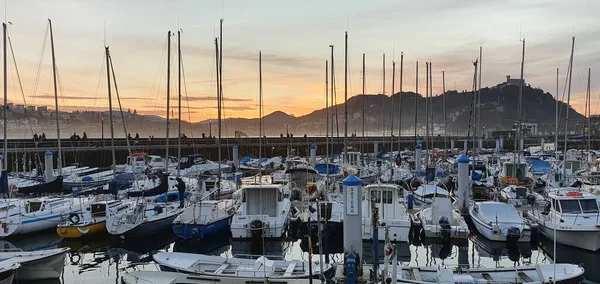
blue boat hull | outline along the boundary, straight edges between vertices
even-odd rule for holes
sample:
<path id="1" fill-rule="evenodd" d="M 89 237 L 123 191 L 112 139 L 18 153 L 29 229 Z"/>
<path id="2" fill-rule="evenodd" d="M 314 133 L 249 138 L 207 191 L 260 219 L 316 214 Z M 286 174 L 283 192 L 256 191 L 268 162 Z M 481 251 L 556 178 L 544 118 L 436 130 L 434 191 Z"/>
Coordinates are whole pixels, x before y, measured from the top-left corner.
<path id="1" fill-rule="evenodd" d="M 219 220 L 213 223 L 205 224 L 173 224 L 172 226 L 174 234 L 179 238 L 184 239 L 201 239 L 207 236 L 221 233 L 225 231 L 229 231 L 231 222 L 233 216 L 229 216 L 229 217 Z"/>
<path id="2" fill-rule="evenodd" d="M 170 215 L 172 216 L 167 216 L 161 219 L 155 220 L 154 221 L 141 224 L 135 228 L 121 235 L 122 238 L 135 238 L 139 237 L 150 236 L 161 232 L 168 228 L 173 221 L 177 215 Z"/>

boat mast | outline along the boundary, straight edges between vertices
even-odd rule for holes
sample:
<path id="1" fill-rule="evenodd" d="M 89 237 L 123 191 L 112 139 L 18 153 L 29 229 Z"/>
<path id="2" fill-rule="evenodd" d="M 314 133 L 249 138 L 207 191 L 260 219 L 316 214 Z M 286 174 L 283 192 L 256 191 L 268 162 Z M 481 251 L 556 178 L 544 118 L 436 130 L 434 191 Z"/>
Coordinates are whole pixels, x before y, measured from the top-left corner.
<path id="1" fill-rule="evenodd" d="M 568 123 L 569 117 L 570 99 L 571 92 L 572 72 L 572 68 L 574 52 L 575 37 L 572 37 L 572 46 L 570 58 L 569 62 L 568 79 L 569 77 L 568 83 L 567 98 L 567 102 L 565 118 L 564 144 L 563 157 L 563 180 L 565 179 L 566 173 L 566 168 L 564 164 L 566 160 L 567 147 L 568 133 Z"/>
<path id="2" fill-rule="evenodd" d="M 431 146 L 431 150 L 432 152 L 435 147 L 434 142 L 434 134 L 433 136 L 434 130 L 434 122 L 433 117 L 434 119 L 433 110 L 433 92 L 432 71 L 432 63 L 430 60 L 429 65 L 429 87 L 430 101 L 429 105 L 430 109 L 430 116 L 431 126 L 430 131 L 431 137 L 430 135 Z"/>
<path id="3" fill-rule="evenodd" d="M 365 74 L 365 53 L 363 53 L 362 60 L 362 115 L 361 113 L 362 120 L 362 132 L 361 149 L 361 153 L 364 153 L 365 133 L 365 100 L 366 102 L 365 93 L 365 85 L 366 81 Z"/>
<path id="4" fill-rule="evenodd" d="M 395 88 L 395 61 L 392 61 L 392 79 L 391 100 L 391 105 L 390 109 L 392 110 L 390 115 L 391 117 L 390 138 L 390 152 L 393 152 L 394 136 L 393 137 L 394 123 L 394 97 L 393 99 Z"/>
<path id="5" fill-rule="evenodd" d="M 476 127 L 477 138 L 483 138 L 485 135 L 482 130 L 481 125 L 481 89 L 482 67 L 482 46 L 480 46 L 479 53 L 479 67 L 478 65 L 479 71 L 478 85 L 477 102 L 477 109 L 476 107 L 477 115 Z M 479 147 L 479 143 L 477 140 L 477 147 L 479 153 L 480 151 Z"/>
<path id="6" fill-rule="evenodd" d="M 559 107 L 559 68 L 557 68 L 556 71 L 556 97 L 555 102 L 556 100 L 555 119 L 555 138 L 554 145 L 555 157 L 558 161 L 558 133 L 559 113 L 558 115 Z"/>
<path id="7" fill-rule="evenodd" d="M 220 86 L 219 81 L 220 83 L 219 64 L 219 47 L 218 38 L 215 38 L 214 42 L 215 46 L 215 51 L 216 73 L 216 92 L 217 102 L 218 124 L 218 130 L 220 130 L 220 113 L 221 107 L 220 90 Z M 218 185 L 217 190 L 218 194 L 216 195 L 220 195 L 220 188 L 221 166 L 221 162 L 219 159 L 218 166 Z M 219 136 L 217 139 L 217 144 L 220 150 L 220 131 L 218 131 Z"/>
<path id="8" fill-rule="evenodd" d="M 182 117 L 181 116 L 181 73 L 182 69 L 181 50 L 181 44 L 180 37 L 181 31 L 179 30 L 177 31 L 178 49 L 178 144 L 177 161 L 179 162 L 181 159 L 181 138 L 182 134 L 181 127 L 181 121 Z M 177 177 L 180 177 L 180 167 L 181 166 L 177 165 Z"/>
<path id="9" fill-rule="evenodd" d="M 169 156 L 169 127 L 170 121 L 169 123 L 170 117 L 170 78 L 171 44 L 171 31 L 168 31 L 167 54 L 167 73 L 166 96 L 166 103 L 167 107 L 166 118 L 166 154 L 164 163 L 166 172 L 168 173 L 169 161 L 170 161 Z"/>
<path id="10" fill-rule="evenodd" d="M 332 152 L 333 154 L 334 145 L 338 144 L 339 142 L 339 130 L 337 136 L 336 143 L 333 143 L 334 139 L 333 140 L 334 134 L 334 125 L 333 116 L 335 116 L 336 118 L 336 122 L 337 124 L 337 105 L 336 105 L 334 96 L 335 92 L 334 61 L 334 45 L 330 45 L 331 53 L 331 72 L 330 77 L 331 75 L 331 95 L 332 117 L 331 126 L 332 148 Z"/>
<path id="11" fill-rule="evenodd" d="M 4 85 L 3 86 L 4 97 L 3 102 L 3 167 L 2 169 L 6 171 L 9 169 L 7 167 L 8 163 L 7 150 L 8 146 L 7 133 L 7 90 L 7 28 L 6 23 L 3 23 L 3 73 L 4 71 L 3 81 Z"/>
<path id="12" fill-rule="evenodd" d="M 524 67 L 525 45 L 525 39 L 522 39 L 522 57 L 521 61 L 520 80 L 519 88 L 518 105 L 518 121 L 515 147 L 517 150 L 517 163 L 515 169 L 520 166 L 520 159 L 521 155 L 520 148 L 520 141 L 522 134 L 522 96 L 524 81 Z"/>
<path id="13" fill-rule="evenodd" d="M 347 94 L 348 76 L 347 68 L 348 62 L 348 33 L 346 30 L 345 35 L 345 50 L 344 55 L 345 59 L 344 66 L 344 94 L 345 98 L 344 105 L 344 161 L 348 161 L 348 143 L 347 139 L 348 117 L 348 109 L 347 102 L 348 98 Z"/>
<path id="14" fill-rule="evenodd" d="M 445 79 L 445 71 L 442 71 L 442 84 L 443 92 L 442 96 L 443 108 L 443 112 L 444 132 L 444 145 L 445 153 L 444 157 L 447 158 L 448 153 L 447 140 L 447 122 L 446 117 L 447 119 L 446 112 L 446 98 Z"/>
<path id="15" fill-rule="evenodd" d="M 417 121 L 418 111 L 418 60 L 416 63 L 416 67 L 415 86 L 415 107 L 414 126 L 414 141 L 416 146 L 417 140 L 417 127 L 418 119 Z"/>
<path id="16" fill-rule="evenodd" d="M 222 155 L 221 148 L 222 126 L 222 102 L 223 98 L 222 75 L 222 53 L 223 49 L 222 45 L 223 35 L 223 20 L 221 17 L 220 21 L 219 34 L 219 43 L 217 47 L 217 51 L 218 77 L 217 81 L 218 87 L 217 89 L 218 93 L 217 99 L 218 101 L 218 136 L 217 140 L 218 152 L 218 180 L 217 184 L 218 188 L 218 196 L 220 196 L 221 181 L 222 175 L 221 169 Z"/>
<path id="17" fill-rule="evenodd" d="M 259 52 L 259 168 L 262 168 L 260 160 L 262 157 L 262 137 L 263 137 L 262 133 L 263 129 L 262 130 L 263 116 L 262 110 L 263 102 L 262 80 L 262 54 L 260 50 Z M 259 174 L 260 180 L 259 178 L 259 183 L 262 183 L 262 169 L 260 169 Z"/>
<path id="18" fill-rule="evenodd" d="M 326 60 L 325 69 L 326 72 L 325 77 L 325 89 L 326 109 L 325 107 L 326 115 L 326 126 L 325 124 L 326 132 L 326 161 L 327 175 L 326 173 L 327 179 L 329 176 L 329 127 L 328 129 L 329 123 L 329 107 L 328 88 L 329 84 L 328 80 L 329 76 L 328 70 L 329 66 L 328 64 L 328 60 Z"/>
<path id="19" fill-rule="evenodd" d="M 591 114 L 591 86 L 590 82 L 591 74 L 591 68 L 588 68 L 587 94 L 586 102 L 587 108 L 587 129 L 588 133 L 587 137 L 588 155 L 588 163 L 591 163 L 591 134 L 591 120 L 590 122 Z"/>
<path id="20" fill-rule="evenodd" d="M 108 94 L 109 112 L 110 131 L 111 141 L 111 146 L 112 162 L 111 166 L 113 171 L 113 178 L 117 177 L 116 176 L 116 156 L 114 142 L 114 138 L 113 115 L 112 99 L 111 86 L 111 79 L 110 58 L 109 47 L 105 45 L 105 53 L 107 69 L 107 90 Z M 127 138 L 127 133 L 125 133 L 125 134 Z"/>
<path id="21" fill-rule="evenodd" d="M 54 44 L 53 37 L 52 24 L 51 19 L 48 19 L 49 26 L 50 32 L 51 47 L 52 59 L 53 81 L 54 94 L 55 104 L 56 126 L 57 133 L 58 155 L 57 159 L 58 175 L 62 175 L 62 153 L 60 133 L 59 113 L 58 104 L 57 81 L 55 54 Z"/>
<path id="22" fill-rule="evenodd" d="M 429 164 L 429 152 L 431 149 L 429 141 L 429 88 L 429 62 L 426 61 L 426 93 L 425 106 L 426 130 L 425 134 L 426 148 L 427 148 L 425 152 L 426 160 L 426 168 Z"/>
<path id="23" fill-rule="evenodd" d="M 400 69 L 400 89 L 399 94 L 400 92 L 398 107 L 398 114 L 399 118 L 398 127 L 398 151 L 400 152 L 401 148 L 401 144 L 402 124 L 402 101 L 403 93 L 402 95 L 403 81 L 403 52 L 401 52 Z"/>

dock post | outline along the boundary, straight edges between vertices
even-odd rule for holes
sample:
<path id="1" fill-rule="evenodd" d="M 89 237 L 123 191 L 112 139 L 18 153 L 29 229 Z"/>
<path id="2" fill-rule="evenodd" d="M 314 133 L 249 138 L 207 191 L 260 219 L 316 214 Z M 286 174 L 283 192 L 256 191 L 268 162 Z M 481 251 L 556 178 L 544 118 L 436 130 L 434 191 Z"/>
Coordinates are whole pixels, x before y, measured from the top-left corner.
<path id="1" fill-rule="evenodd" d="M 503 150 L 503 146 L 504 138 L 502 137 L 500 137 L 500 150 Z"/>
<path id="2" fill-rule="evenodd" d="M 464 152 L 466 155 L 468 152 L 468 140 L 464 140 L 463 142 Z"/>
<path id="3" fill-rule="evenodd" d="M 379 152 L 378 145 L 378 143 L 377 142 L 374 142 L 374 157 L 376 160 Z"/>
<path id="4" fill-rule="evenodd" d="M 519 151 L 522 152 L 524 151 L 524 140 L 522 137 L 519 141 Z"/>
<path id="5" fill-rule="evenodd" d="M 239 150 L 237 145 L 234 145 L 232 149 L 232 155 L 233 163 L 235 166 L 235 167 L 239 169 Z"/>
<path id="6" fill-rule="evenodd" d="M 450 150 L 451 150 L 453 151 L 455 147 L 455 141 L 456 140 L 452 139 L 450 141 Z"/>
<path id="7" fill-rule="evenodd" d="M 316 156 L 317 146 L 314 142 L 310 147 L 310 163 L 312 167 L 315 167 L 316 165 Z"/>
<path id="8" fill-rule="evenodd" d="M 49 151 L 48 150 L 45 154 L 45 171 L 44 169 L 45 175 L 45 183 L 50 182 L 54 180 L 53 165 L 53 153 Z"/>
<path id="9" fill-rule="evenodd" d="M 480 152 L 483 148 L 483 140 L 484 139 L 480 138 L 478 140 L 478 148 Z"/>
<path id="10" fill-rule="evenodd" d="M 498 153 L 500 150 L 500 140 L 498 139 L 496 139 L 496 143 L 495 146 L 496 144 L 495 148 L 495 152 Z"/>
<path id="11" fill-rule="evenodd" d="M 542 151 L 546 150 L 544 149 L 545 143 L 545 139 L 543 136 L 541 139 L 541 144 L 540 142 L 541 146 L 541 151 Z"/>
<path id="12" fill-rule="evenodd" d="M 344 236 L 343 241 L 345 255 L 352 253 L 356 255 L 358 260 L 356 264 L 360 272 L 362 268 L 361 262 L 363 261 L 363 249 L 362 236 L 363 230 L 362 199 L 362 180 L 354 175 L 351 175 L 343 180 L 344 207 L 343 232 Z"/>
<path id="13" fill-rule="evenodd" d="M 415 148 L 415 170 L 417 173 L 417 175 L 419 175 L 421 168 L 421 162 L 422 148 L 422 144 L 421 140 L 418 140 L 416 145 Z"/>
<path id="14" fill-rule="evenodd" d="M 466 212 L 468 186 L 469 182 L 469 159 L 466 154 L 461 154 L 457 161 L 458 163 L 458 205 L 459 212 L 462 214 Z"/>

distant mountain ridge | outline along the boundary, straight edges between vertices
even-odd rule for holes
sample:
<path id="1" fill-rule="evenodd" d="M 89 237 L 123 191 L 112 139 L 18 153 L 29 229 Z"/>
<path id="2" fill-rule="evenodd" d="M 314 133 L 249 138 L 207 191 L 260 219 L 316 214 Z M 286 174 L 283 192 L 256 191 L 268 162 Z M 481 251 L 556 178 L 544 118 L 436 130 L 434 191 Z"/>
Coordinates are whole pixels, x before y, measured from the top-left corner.
<path id="1" fill-rule="evenodd" d="M 415 101 L 417 105 L 417 131 L 422 134 L 425 132 L 425 112 L 426 100 L 422 95 L 411 92 L 401 92 L 390 97 L 381 94 L 371 95 L 355 95 L 348 100 L 348 133 L 362 135 L 362 109 L 364 103 L 365 111 L 365 135 L 389 135 L 393 117 L 393 134 L 398 135 L 398 126 L 401 119 L 403 135 L 413 135 L 415 127 Z M 324 109 L 319 109 L 305 115 L 296 117 L 278 110 L 263 117 L 263 134 L 267 136 L 287 135 L 288 129 L 296 138 L 306 134 L 312 136 L 324 136 L 327 110 L 334 125 L 334 135 L 344 136 L 344 103 Z M 519 86 L 509 82 L 481 89 L 481 125 L 487 130 L 511 130 L 517 118 L 517 109 Z M 552 95 L 540 89 L 526 85 L 523 89 L 523 121 L 538 124 L 538 132 L 554 132 L 554 127 L 556 102 Z M 10 109 L 7 113 L 9 132 L 13 138 L 25 138 L 30 137 L 32 131 L 39 134 L 45 131 L 49 138 L 54 136 L 55 123 L 54 112 L 38 111 L 31 112 L 26 109 Z M 446 118 L 448 135 L 466 134 L 470 122 L 471 104 L 473 93 L 469 91 L 449 91 L 445 93 L 446 101 Z M 97 112 L 91 111 L 77 111 L 70 113 L 61 113 L 61 130 L 63 134 L 81 133 L 85 131 L 95 137 L 100 137 L 102 130 L 101 123 L 104 118 L 104 137 L 109 137 L 108 111 Z M 124 113 L 128 131 L 133 137 L 137 132 L 142 137 L 154 136 L 165 137 L 165 119 L 155 115 L 143 115 L 128 111 Z M 222 124 L 222 137 L 235 137 L 236 132 L 241 136 L 259 136 L 259 118 L 225 118 Z M 182 132 L 191 137 L 211 136 L 217 136 L 217 122 L 213 119 L 194 123 L 182 122 Z M 431 98 L 428 102 L 433 115 L 434 135 L 443 134 L 443 96 L 439 95 Z M 570 128 L 577 124 L 584 125 L 585 117 L 569 107 Z M 113 112 L 116 137 L 125 137 L 119 112 Z M 170 120 L 170 137 L 177 137 L 177 120 Z M 560 123 L 564 123 L 566 104 L 559 102 L 561 116 Z M 334 110 L 338 113 L 337 128 L 335 123 Z M 402 104 L 400 112 L 398 106 L 400 99 Z"/>

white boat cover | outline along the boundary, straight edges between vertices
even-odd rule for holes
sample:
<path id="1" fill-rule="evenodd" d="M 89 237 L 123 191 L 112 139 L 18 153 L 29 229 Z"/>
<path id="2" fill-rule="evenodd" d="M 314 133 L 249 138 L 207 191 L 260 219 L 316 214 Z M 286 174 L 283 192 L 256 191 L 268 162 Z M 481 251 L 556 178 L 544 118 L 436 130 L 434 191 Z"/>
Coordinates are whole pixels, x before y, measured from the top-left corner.
<path id="1" fill-rule="evenodd" d="M 513 205 L 505 203 L 497 202 L 478 202 L 479 209 L 478 216 L 484 221 L 488 223 L 495 224 L 497 223 L 502 231 L 502 232 L 506 232 L 510 227 L 516 227 L 522 230 L 523 224 L 523 219 L 518 213 L 516 209 Z"/>
<path id="2" fill-rule="evenodd" d="M 444 189 L 435 185 L 421 185 L 414 192 L 416 195 L 420 196 L 424 196 L 431 195 L 435 194 L 439 196 L 443 195 L 446 196 L 450 196 L 450 194 Z"/>

